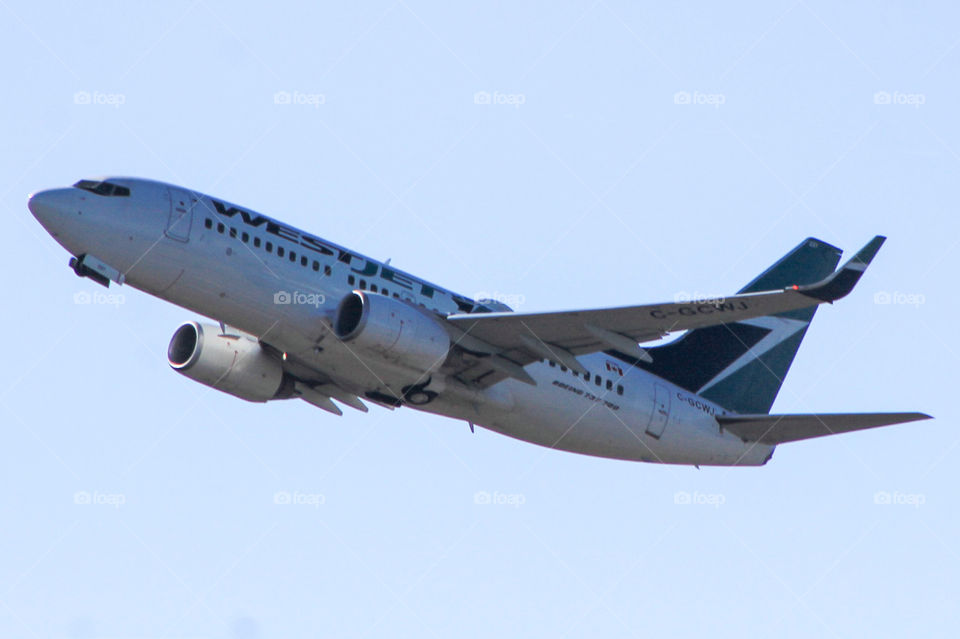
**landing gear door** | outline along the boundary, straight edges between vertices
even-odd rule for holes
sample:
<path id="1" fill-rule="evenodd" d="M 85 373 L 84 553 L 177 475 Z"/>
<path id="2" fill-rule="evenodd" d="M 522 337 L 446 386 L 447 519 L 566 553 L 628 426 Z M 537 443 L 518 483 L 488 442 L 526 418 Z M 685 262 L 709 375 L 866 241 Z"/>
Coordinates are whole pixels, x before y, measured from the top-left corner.
<path id="1" fill-rule="evenodd" d="M 654 384 L 654 405 L 646 433 L 658 439 L 661 437 L 667 425 L 669 419 L 670 405 L 670 394 L 669 389 L 659 384 Z"/>
<path id="2" fill-rule="evenodd" d="M 193 211 L 197 202 L 197 196 L 189 191 L 174 187 L 169 187 L 168 191 L 170 202 L 170 209 L 167 227 L 165 231 L 166 236 L 177 241 L 188 242 L 192 223 Z"/>

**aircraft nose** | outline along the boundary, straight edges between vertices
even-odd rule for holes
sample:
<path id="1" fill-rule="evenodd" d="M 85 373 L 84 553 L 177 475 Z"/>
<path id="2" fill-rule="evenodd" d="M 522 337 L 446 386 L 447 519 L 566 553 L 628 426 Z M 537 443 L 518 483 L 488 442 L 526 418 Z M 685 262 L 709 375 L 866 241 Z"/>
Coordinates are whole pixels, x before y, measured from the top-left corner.
<path id="1" fill-rule="evenodd" d="M 49 231 L 53 231 L 58 219 L 69 209 L 68 195 L 64 189 L 51 189 L 41 191 L 31 194 L 28 198 L 28 208 L 37 220 Z"/>

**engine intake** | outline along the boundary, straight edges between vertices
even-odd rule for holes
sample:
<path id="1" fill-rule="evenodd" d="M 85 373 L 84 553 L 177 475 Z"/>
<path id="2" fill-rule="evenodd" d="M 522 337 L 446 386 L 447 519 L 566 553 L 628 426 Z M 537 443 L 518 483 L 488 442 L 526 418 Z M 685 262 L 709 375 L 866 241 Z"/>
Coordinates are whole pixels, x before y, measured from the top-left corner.
<path id="1" fill-rule="evenodd" d="M 351 343 L 352 347 L 377 355 L 420 374 L 434 372 L 442 366 L 450 350 L 451 344 L 449 335 L 439 322 L 420 310 L 399 300 L 381 295 L 369 295 L 362 291 L 353 291 L 340 302 L 334 316 L 333 326 L 335 335 L 342 341 Z"/>
<path id="2" fill-rule="evenodd" d="M 284 375 L 281 363 L 264 349 L 257 341 L 245 336 L 222 334 L 216 326 L 190 322 L 179 326 L 168 345 L 168 362 L 173 369 L 189 378 L 213 388 L 251 402 L 264 402 L 281 396 L 284 385 Z"/>

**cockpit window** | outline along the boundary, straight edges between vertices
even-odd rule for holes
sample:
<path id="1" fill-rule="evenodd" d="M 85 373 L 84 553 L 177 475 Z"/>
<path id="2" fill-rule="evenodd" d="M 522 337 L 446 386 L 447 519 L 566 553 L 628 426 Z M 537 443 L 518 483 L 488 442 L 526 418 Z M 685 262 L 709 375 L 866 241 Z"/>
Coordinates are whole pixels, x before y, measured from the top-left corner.
<path id="1" fill-rule="evenodd" d="M 125 197 L 130 195 L 130 188 L 103 181 L 85 180 L 80 180 L 72 186 L 103 196 L 116 196 Z"/>

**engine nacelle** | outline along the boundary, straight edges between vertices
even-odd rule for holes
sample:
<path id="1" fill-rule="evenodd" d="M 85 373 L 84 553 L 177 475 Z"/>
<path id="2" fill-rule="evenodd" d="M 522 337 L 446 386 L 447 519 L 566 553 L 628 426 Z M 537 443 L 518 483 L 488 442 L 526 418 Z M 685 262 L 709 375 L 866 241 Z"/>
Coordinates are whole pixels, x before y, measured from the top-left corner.
<path id="1" fill-rule="evenodd" d="M 179 327 L 173 336 L 168 347 L 168 362 L 173 369 L 191 379 L 213 388 L 251 402 L 263 402 L 279 397 L 285 379 L 281 363 L 262 348 L 258 342 L 246 336 L 222 334 L 218 327 L 192 322 L 188 322 Z"/>
<path id="2" fill-rule="evenodd" d="M 362 291 L 353 291 L 339 303 L 333 321 L 334 333 L 340 340 L 351 343 L 351 347 L 375 354 L 420 374 L 431 373 L 440 368 L 448 355 L 451 345 L 450 337 L 444 328 L 428 315 L 409 305 L 394 298 L 380 295 L 368 295 Z"/>

